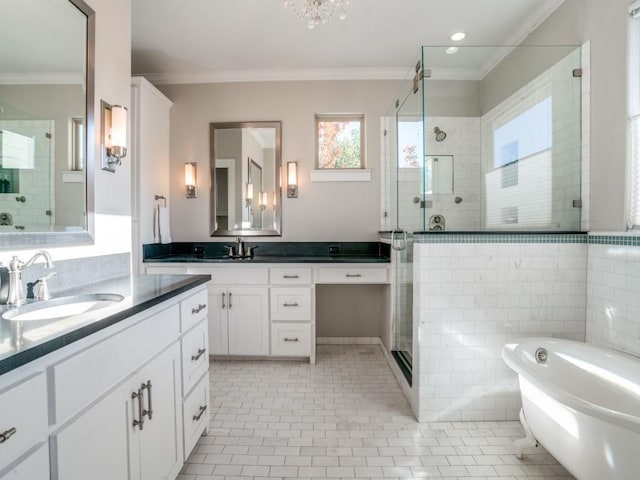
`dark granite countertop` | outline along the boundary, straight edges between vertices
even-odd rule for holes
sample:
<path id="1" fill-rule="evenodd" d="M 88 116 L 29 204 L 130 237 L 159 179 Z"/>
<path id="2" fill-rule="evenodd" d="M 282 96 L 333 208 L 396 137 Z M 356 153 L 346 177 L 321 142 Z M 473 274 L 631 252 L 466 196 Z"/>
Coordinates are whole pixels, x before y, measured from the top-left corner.
<path id="1" fill-rule="evenodd" d="M 6 373 L 76 341 L 128 318 L 151 307 L 209 281 L 211 277 L 207 275 L 149 275 L 147 276 L 128 276 L 92 284 L 80 289 L 75 289 L 71 292 L 61 292 L 53 297 L 58 298 L 65 296 L 98 293 L 118 294 L 124 296 L 123 300 L 103 309 L 55 320 L 34 320 L 18 322 L 0 318 L 0 374 Z M 3 305 L 1 310 L 2 314 L 10 308 Z"/>
<path id="2" fill-rule="evenodd" d="M 377 242 L 254 242 L 245 238 L 245 244 L 256 247 L 254 259 L 234 259 L 229 257 L 223 242 L 179 242 L 165 245 L 157 244 L 144 245 L 143 249 L 144 257 L 144 262 L 189 263 L 334 263 L 390 263 L 390 248 L 388 244 Z M 229 240 L 228 245 L 235 245 L 235 241 Z"/>
<path id="3" fill-rule="evenodd" d="M 257 255 L 252 259 L 248 258 L 244 259 L 233 259 L 226 256 L 209 256 L 181 255 L 168 255 L 164 256 L 145 259 L 144 262 L 149 263 L 157 262 L 162 263 L 224 263 L 235 264 L 258 263 L 389 263 L 391 259 L 378 255 L 353 255 L 323 256 L 300 256 L 292 255 L 288 256 L 266 255 Z"/>

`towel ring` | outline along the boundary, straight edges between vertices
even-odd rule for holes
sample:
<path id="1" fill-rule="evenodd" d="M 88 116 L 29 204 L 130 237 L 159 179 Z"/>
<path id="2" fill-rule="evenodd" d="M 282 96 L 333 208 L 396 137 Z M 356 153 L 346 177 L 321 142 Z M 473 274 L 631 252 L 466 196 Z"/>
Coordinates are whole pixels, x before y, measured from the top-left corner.
<path id="1" fill-rule="evenodd" d="M 164 205 L 162 206 L 166 207 L 167 204 L 166 197 L 162 195 L 157 195 L 157 193 L 154 197 L 156 201 L 161 200 L 163 200 Z"/>

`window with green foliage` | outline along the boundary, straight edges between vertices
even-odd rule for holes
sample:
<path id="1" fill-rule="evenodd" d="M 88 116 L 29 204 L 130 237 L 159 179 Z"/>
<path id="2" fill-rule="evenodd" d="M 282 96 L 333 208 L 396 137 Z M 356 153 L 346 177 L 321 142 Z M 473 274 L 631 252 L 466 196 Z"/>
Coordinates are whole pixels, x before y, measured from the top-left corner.
<path id="1" fill-rule="evenodd" d="M 316 146 L 317 168 L 322 169 L 364 169 L 364 115 L 316 115 Z"/>

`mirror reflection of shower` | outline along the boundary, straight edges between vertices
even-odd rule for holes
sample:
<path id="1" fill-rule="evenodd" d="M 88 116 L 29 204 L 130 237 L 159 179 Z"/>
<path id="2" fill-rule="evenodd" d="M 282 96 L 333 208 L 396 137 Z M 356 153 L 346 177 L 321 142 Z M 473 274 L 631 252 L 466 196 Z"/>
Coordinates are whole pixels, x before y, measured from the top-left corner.
<path id="1" fill-rule="evenodd" d="M 445 140 L 447 136 L 446 132 L 445 132 L 438 127 L 437 126 L 434 128 L 435 138 L 437 142 L 441 142 Z"/>

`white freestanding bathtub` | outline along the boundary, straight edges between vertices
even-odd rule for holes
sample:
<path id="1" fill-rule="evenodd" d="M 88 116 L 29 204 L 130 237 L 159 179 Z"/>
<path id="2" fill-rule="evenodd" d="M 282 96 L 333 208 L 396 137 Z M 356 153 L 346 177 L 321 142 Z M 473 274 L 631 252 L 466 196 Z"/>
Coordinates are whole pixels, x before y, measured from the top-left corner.
<path id="1" fill-rule="evenodd" d="M 623 480 L 640 479 L 640 359 L 617 352 L 578 342 L 548 338 L 526 338 L 521 343 L 504 345 L 502 354 L 506 364 L 518 374 L 523 406 L 520 417 L 528 437 L 516 443 L 518 456 L 522 457 L 522 450 L 538 441 L 568 470 L 579 480 Z"/>

